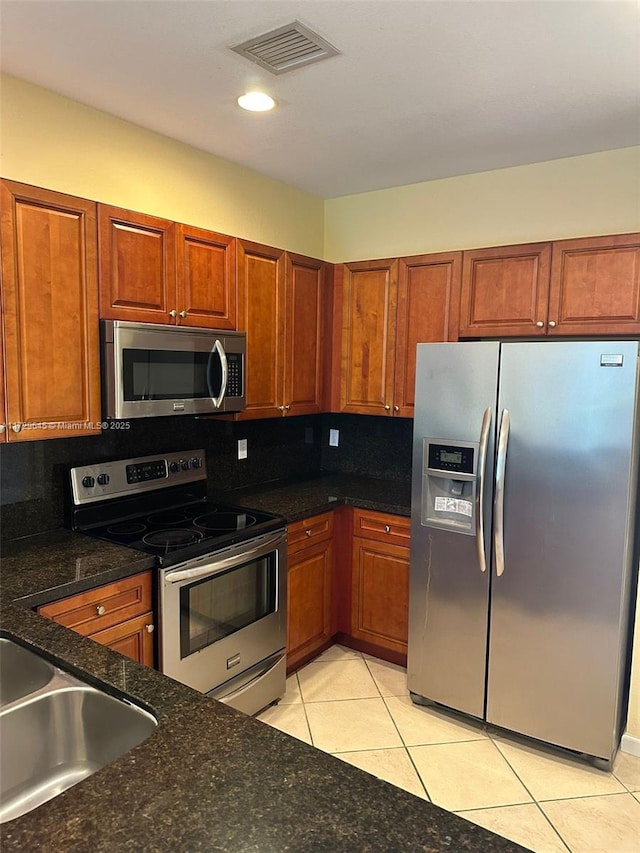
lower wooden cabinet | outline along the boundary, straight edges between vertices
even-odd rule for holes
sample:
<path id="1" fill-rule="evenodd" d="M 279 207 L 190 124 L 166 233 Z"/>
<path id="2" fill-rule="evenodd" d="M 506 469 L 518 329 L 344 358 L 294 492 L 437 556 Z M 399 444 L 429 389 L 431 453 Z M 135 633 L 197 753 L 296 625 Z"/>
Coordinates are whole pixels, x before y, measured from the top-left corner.
<path id="1" fill-rule="evenodd" d="M 302 662 L 310 658 L 328 644 L 334 633 L 332 613 L 333 535 L 333 513 L 325 513 L 289 526 L 288 583 L 287 667 L 289 671 L 295 668 Z"/>
<path id="2" fill-rule="evenodd" d="M 408 634 L 409 551 L 410 522 L 408 518 L 355 509 L 353 515 L 353 541 L 351 575 L 351 614 L 350 635 L 357 640 L 365 642 L 384 650 L 406 655 Z"/>
<path id="3" fill-rule="evenodd" d="M 152 609 L 152 573 L 148 571 L 39 607 L 38 613 L 145 665 L 154 667 L 154 645 L 153 641 L 154 623 Z"/>

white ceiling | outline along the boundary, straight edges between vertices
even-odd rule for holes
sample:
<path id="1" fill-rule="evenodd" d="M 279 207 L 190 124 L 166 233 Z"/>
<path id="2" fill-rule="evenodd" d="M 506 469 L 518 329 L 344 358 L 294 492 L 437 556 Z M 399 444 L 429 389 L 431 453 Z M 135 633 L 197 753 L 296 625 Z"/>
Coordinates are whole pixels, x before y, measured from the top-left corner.
<path id="1" fill-rule="evenodd" d="M 2 70 L 325 198 L 450 176 L 629 146 L 640 143 L 640 6 L 637 0 L 445 0 L 160 0 L 0 0 Z M 276 77 L 231 51 L 229 46 L 297 19 L 340 49 L 341 55 Z M 249 114 L 235 106 L 235 98 L 249 87 L 264 87 L 280 104 L 271 114 Z"/>

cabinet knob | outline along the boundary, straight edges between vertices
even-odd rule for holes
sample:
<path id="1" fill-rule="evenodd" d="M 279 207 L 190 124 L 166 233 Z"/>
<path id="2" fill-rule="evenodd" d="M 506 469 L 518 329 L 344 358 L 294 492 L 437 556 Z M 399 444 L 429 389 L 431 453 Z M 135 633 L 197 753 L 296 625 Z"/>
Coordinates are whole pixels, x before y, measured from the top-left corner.
<path id="1" fill-rule="evenodd" d="M 385 525 L 384 527 L 385 533 L 390 533 L 391 530 L 390 525 L 386 524 Z"/>
<path id="2" fill-rule="evenodd" d="M 20 432 L 22 428 L 22 424 L 20 423 L 15 423 L 13 424 L 12 424 L 11 428 L 14 433 L 18 433 Z"/>
<path id="3" fill-rule="evenodd" d="M 177 316 L 177 312 L 175 309 L 171 309 L 173 310 L 169 311 L 169 315 L 170 317 L 174 318 Z"/>
<path id="4" fill-rule="evenodd" d="M 179 314 L 180 317 L 183 318 L 187 317 L 188 312 L 186 310 L 182 310 Z"/>
<path id="5" fill-rule="evenodd" d="M 550 328 L 555 328 L 556 326 L 556 322 L 554 321 L 549 321 L 548 325 L 549 325 Z"/>
<path id="6" fill-rule="evenodd" d="M 289 403 L 288 405 L 285 405 L 284 408 L 286 411 L 289 411 L 291 407 Z"/>
<path id="7" fill-rule="evenodd" d="M 101 616 L 105 614 L 106 610 L 106 608 L 102 605 L 97 605 L 96 607 L 97 615 Z"/>
<path id="8" fill-rule="evenodd" d="M 398 405 L 394 405 L 393 410 L 394 412 L 398 412 L 399 411 L 399 407 Z"/>
<path id="9" fill-rule="evenodd" d="M 384 406 L 385 411 L 390 411 L 391 407 L 388 404 Z"/>
<path id="10" fill-rule="evenodd" d="M 312 533 L 313 532 L 309 529 L 307 529 L 305 530 L 305 534 L 307 537 L 311 537 Z"/>
<path id="11" fill-rule="evenodd" d="M 536 325 L 539 328 L 543 328 L 544 326 L 544 322 L 542 321 L 538 321 L 537 320 Z"/>
<path id="12" fill-rule="evenodd" d="M 284 413 L 285 407 L 284 405 L 280 405 L 279 407 L 278 405 L 278 410 Z"/>
<path id="13" fill-rule="evenodd" d="M 145 630 L 149 633 L 153 633 L 155 629 L 155 626 L 152 624 L 147 624 L 149 625 L 145 625 Z"/>
<path id="14" fill-rule="evenodd" d="M 4 424 L 0 424 L 0 435 L 4 434 L 4 433 L 6 429 L 6 425 Z"/>

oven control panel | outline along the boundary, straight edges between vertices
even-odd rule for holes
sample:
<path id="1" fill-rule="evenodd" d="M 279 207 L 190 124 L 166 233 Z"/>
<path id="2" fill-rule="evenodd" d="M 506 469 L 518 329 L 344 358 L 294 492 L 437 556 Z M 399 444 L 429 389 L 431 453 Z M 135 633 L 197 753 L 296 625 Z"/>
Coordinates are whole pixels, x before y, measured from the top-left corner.
<path id="1" fill-rule="evenodd" d="M 138 494 L 143 492 L 197 481 L 206 480 L 206 463 L 204 450 L 187 451 L 80 466 L 71 469 L 70 473 L 73 502 L 75 506 L 111 498 Z"/>

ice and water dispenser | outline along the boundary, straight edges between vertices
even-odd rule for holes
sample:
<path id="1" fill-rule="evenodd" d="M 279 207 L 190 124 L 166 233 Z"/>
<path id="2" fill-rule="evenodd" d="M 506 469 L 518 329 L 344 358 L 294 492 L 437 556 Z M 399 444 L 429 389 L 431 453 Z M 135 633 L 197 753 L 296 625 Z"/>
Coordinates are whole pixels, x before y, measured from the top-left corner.
<path id="1" fill-rule="evenodd" d="M 476 514 L 478 510 L 476 501 L 478 443 L 425 438 L 423 442 L 423 466 L 422 513 L 421 523 L 425 526 L 471 535 L 476 535 Z"/>

